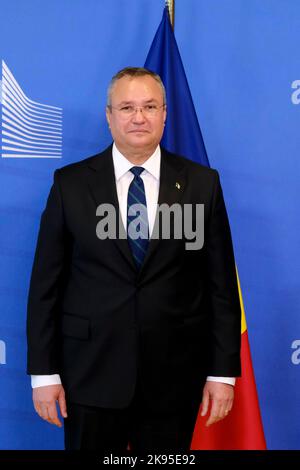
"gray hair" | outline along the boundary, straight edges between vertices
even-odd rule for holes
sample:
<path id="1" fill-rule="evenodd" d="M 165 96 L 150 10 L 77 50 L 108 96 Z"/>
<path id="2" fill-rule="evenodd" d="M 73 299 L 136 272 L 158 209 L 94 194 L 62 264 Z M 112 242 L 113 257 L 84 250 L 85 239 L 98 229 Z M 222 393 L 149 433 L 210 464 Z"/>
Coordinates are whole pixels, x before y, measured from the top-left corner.
<path id="1" fill-rule="evenodd" d="M 136 78 L 137 77 L 149 76 L 153 78 L 160 86 L 162 91 L 163 97 L 163 104 L 166 105 L 166 91 L 163 83 L 159 75 L 155 73 L 148 69 L 140 67 L 125 67 L 115 74 L 112 78 L 109 84 L 107 92 L 107 102 L 106 106 L 109 107 L 111 106 L 111 97 L 114 86 L 117 81 L 124 77 Z"/>

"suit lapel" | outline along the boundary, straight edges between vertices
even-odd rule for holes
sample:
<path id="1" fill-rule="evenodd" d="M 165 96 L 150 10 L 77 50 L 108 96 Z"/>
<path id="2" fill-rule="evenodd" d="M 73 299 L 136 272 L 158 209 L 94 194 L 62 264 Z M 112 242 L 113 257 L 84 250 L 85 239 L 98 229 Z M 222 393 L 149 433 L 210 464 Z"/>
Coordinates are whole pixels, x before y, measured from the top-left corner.
<path id="1" fill-rule="evenodd" d="M 136 267 L 126 238 L 119 238 L 118 234 L 119 228 L 119 220 L 121 225 L 120 229 L 126 234 L 120 215 L 120 212 L 116 187 L 115 178 L 112 155 L 112 147 L 110 147 L 100 154 L 90 159 L 88 163 L 89 168 L 88 185 L 94 199 L 96 207 L 103 203 L 112 205 L 116 209 L 117 223 L 117 238 L 113 240 L 116 244 L 121 253 L 130 265 L 136 270 Z"/>
<path id="2" fill-rule="evenodd" d="M 164 204 L 171 206 L 172 204 L 179 203 L 183 195 L 186 183 L 185 167 L 181 160 L 171 155 L 163 149 L 161 149 L 160 187 L 159 190 L 158 203 L 159 205 Z M 152 256 L 159 246 L 160 239 L 150 239 L 147 253 L 140 271 L 139 276 L 141 275 L 151 259 Z M 155 224 L 158 224 L 158 214 L 156 214 Z"/>

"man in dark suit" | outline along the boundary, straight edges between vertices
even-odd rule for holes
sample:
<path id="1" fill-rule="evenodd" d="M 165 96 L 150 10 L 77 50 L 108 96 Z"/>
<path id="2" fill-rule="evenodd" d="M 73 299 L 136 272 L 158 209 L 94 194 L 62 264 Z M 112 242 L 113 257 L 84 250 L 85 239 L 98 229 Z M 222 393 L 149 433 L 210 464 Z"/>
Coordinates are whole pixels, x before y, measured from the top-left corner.
<path id="1" fill-rule="evenodd" d="M 200 402 L 203 416 L 210 410 L 208 425 L 222 419 L 230 412 L 233 402 L 235 377 L 240 375 L 240 311 L 231 236 L 218 173 L 184 158 L 171 154 L 159 146 L 166 117 L 166 99 L 164 87 L 159 76 L 145 69 L 125 68 L 113 78 L 109 88 L 106 116 L 115 143 L 101 154 L 55 171 L 53 185 L 42 218 L 31 280 L 28 305 L 28 373 L 32 375 L 33 401 L 37 413 L 48 422 L 62 426 L 57 414 L 56 401 L 65 420 L 65 449 L 91 449 L 125 452 L 129 441 L 132 451 L 185 450 L 189 448 Z M 188 249 L 185 231 L 180 238 L 174 235 L 180 224 L 176 215 L 169 219 L 170 236 L 151 237 L 159 221 L 157 204 L 180 208 L 204 206 L 204 243 L 201 249 Z M 105 208 L 114 208 L 117 216 L 105 219 Z M 116 236 L 104 226 L 116 221 Z M 135 202 L 145 209 L 144 213 L 132 212 Z M 128 228 L 137 228 L 138 236 L 134 237 Z M 196 222 L 194 215 L 190 221 L 195 228 Z"/>

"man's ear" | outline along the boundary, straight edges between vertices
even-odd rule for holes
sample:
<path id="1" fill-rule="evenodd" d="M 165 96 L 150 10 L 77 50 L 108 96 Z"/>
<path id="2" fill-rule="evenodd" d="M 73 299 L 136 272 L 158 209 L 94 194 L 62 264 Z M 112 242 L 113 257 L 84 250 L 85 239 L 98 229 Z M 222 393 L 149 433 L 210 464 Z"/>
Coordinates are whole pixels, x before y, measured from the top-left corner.
<path id="1" fill-rule="evenodd" d="M 109 129 L 110 127 L 110 122 L 111 112 L 108 106 L 106 108 L 106 118 L 108 125 Z"/>
<path id="2" fill-rule="evenodd" d="M 164 113 L 164 126 L 166 121 L 167 115 L 167 108 L 165 104 Z"/>

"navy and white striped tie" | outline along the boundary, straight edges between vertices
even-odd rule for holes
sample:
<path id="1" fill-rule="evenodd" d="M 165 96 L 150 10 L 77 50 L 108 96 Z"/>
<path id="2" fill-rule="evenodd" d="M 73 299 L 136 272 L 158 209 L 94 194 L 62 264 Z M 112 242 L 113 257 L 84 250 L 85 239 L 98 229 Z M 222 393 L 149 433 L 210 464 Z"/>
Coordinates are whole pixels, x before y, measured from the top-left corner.
<path id="1" fill-rule="evenodd" d="M 135 175 L 129 187 L 127 205 L 127 235 L 129 244 L 138 269 L 141 267 L 149 244 L 149 227 L 146 201 L 144 184 L 140 175 L 144 170 L 144 168 L 135 166 L 130 171 Z"/>

